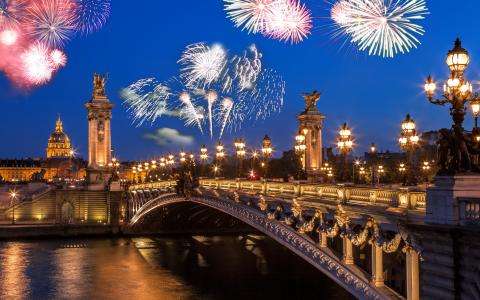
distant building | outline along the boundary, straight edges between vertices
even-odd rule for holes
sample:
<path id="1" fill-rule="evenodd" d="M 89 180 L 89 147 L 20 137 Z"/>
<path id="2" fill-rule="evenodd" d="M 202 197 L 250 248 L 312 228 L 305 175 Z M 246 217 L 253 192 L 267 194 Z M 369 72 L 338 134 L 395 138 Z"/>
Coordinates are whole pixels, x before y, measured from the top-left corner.
<path id="1" fill-rule="evenodd" d="M 84 180 L 86 163 L 82 159 L 74 158 L 74 152 L 69 137 L 64 131 L 62 122 L 60 118 L 57 119 L 55 129 L 48 140 L 46 151 L 46 158 L 32 159 L 34 158 L 22 159 L 8 159 L 0 160 L 0 180 L 10 182 L 22 182 L 29 181 L 34 177 L 43 177 L 43 179 L 50 182 L 58 180 Z"/>

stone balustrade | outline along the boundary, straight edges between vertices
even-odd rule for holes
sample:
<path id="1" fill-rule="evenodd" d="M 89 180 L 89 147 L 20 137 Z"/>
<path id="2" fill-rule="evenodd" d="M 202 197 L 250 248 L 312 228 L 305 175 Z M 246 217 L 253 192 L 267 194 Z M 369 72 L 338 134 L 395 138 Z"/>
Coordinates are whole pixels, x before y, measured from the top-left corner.
<path id="1" fill-rule="evenodd" d="M 264 181 L 229 180 L 218 179 L 204 179 L 200 181 L 202 187 L 227 190 L 234 189 L 271 195 L 280 195 L 284 197 L 302 197 L 307 198 L 312 197 L 317 197 L 334 200 L 344 204 L 352 203 L 376 205 L 388 207 L 399 207 L 407 209 L 424 211 L 426 206 L 426 196 L 425 192 L 417 191 L 412 191 L 405 188 L 395 189 L 390 189 L 367 187 L 358 186 L 336 185 L 313 184 L 293 183 L 268 182 Z M 160 183 L 162 186 L 166 183 Z"/>

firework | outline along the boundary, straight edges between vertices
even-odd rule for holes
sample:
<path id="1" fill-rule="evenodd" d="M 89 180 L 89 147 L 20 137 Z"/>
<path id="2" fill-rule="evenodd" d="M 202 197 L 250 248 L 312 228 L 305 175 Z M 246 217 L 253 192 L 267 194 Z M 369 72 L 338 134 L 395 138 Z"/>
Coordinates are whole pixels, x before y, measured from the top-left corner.
<path id="1" fill-rule="evenodd" d="M 46 82 L 50 80 L 53 72 L 54 71 L 51 65 L 51 62 L 49 58 L 49 52 L 47 47 L 40 43 L 36 43 L 38 44 L 33 45 L 24 52 L 22 56 L 23 68 L 24 76 L 31 84 L 38 85 Z"/>
<path id="2" fill-rule="evenodd" d="M 0 0 L 0 28 L 13 28 L 17 26 L 20 22 L 24 15 L 25 9 L 27 4 L 27 0 Z"/>
<path id="3" fill-rule="evenodd" d="M 47 44 L 48 46 L 55 47 L 63 46 L 66 41 L 69 40 L 75 29 L 75 3 L 70 0 L 37 0 L 32 2 L 27 8 L 26 20 L 29 33 L 38 41 Z"/>
<path id="4" fill-rule="evenodd" d="M 332 7 L 332 17 L 338 27 L 345 35 L 349 37 L 352 43 L 357 44 L 361 51 L 368 51 L 369 55 L 376 55 L 386 57 L 394 57 L 396 54 L 409 52 L 411 48 L 416 48 L 420 43 L 418 37 L 424 34 L 424 28 L 415 22 L 419 20 L 424 19 L 428 12 L 425 0 L 399 0 L 395 1 L 383 0 L 341 0 Z"/>
<path id="5" fill-rule="evenodd" d="M 138 126 L 142 125 L 145 121 L 154 122 L 160 117 L 173 114 L 168 107 L 168 101 L 172 94 L 170 88 L 163 84 L 159 83 L 153 78 L 148 78 L 146 79 L 142 79 L 127 87 L 121 90 L 120 95 L 123 100 L 124 98 L 124 104 L 128 106 L 128 111 L 131 111 L 134 121 Z"/>
<path id="6" fill-rule="evenodd" d="M 227 130 L 238 130 L 246 120 L 252 121 L 261 120 L 280 110 L 283 104 L 283 99 L 285 91 L 285 82 L 275 71 L 263 68 L 262 54 L 253 44 L 242 55 L 229 58 L 224 49 L 225 56 L 222 60 L 222 69 L 216 79 L 206 84 L 204 80 L 189 80 L 193 78 L 186 74 L 184 62 L 180 62 L 181 68 L 179 77 L 173 77 L 161 85 L 162 89 L 161 97 L 151 97 L 151 89 L 159 84 L 153 79 L 143 79 L 122 90 L 121 95 L 131 114 L 134 122 L 140 125 L 146 121 L 155 121 L 158 117 L 167 116 L 180 118 L 186 126 L 195 126 L 203 133 L 208 133 L 212 139 L 215 136 L 222 137 Z M 187 47 L 184 53 L 190 50 L 200 44 L 195 44 Z"/>
<path id="7" fill-rule="evenodd" d="M 18 38 L 18 34 L 17 31 L 9 29 L 4 29 L 4 30 L 0 32 L 0 41 L 3 45 L 7 46 L 11 46 L 15 44 Z"/>
<path id="8" fill-rule="evenodd" d="M 299 0 L 278 0 L 271 6 L 271 12 L 268 17 L 266 35 L 279 40 L 294 43 L 298 43 L 304 40 L 309 35 L 312 28 L 312 19 L 311 14 L 307 7 L 299 2 Z"/>
<path id="9" fill-rule="evenodd" d="M 250 33 L 261 33 L 265 31 L 266 27 L 267 19 L 271 12 L 270 7 L 277 0 L 224 0 L 225 4 L 225 10 L 234 23 L 236 27 L 240 27 Z"/>
<path id="10" fill-rule="evenodd" d="M 220 45 L 216 44 L 212 46 L 209 46 L 203 43 L 199 43 L 188 46 L 186 50 L 183 53 L 179 62 L 182 67 L 181 72 L 181 78 L 185 81 L 187 86 L 194 87 L 200 87 L 204 88 L 219 80 L 227 64 L 227 54 L 224 48 Z"/>
<path id="11" fill-rule="evenodd" d="M 67 57 L 65 54 L 65 53 L 58 49 L 56 49 L 50 52 L 50 58 L 52 65 L 55 68 L 53 69 L 57 69 L 66 65 L 67 61 Z"/>
<path id="12" fill-rule="evenodd" d="M 84 34 L 88 34 L 98 30 L 105 25 L 109 17 L 111 8 L 111 4 L 110 0 L 76 0 L 76 15 L 75 22 L 76 28 Z"/>
<path id="13" fill-rule="evenodd" d="M 213 110 L 213 106 L 217 99 L 218 99 L 218 95 L 216 91 L 212 90 L 211 90 L 206 93 L 205 98 L 207 100 L 208 106 L 208 110 L 209 128 L 210 136 L 213 137 L 213 118 L 212 114 Z"/>
<path id="14" fill-rule="evenodd" d="M 183 92 L 179 94 L 179 99 L 184 107 L 182 111 L 182 115 L 183 117 L 186 121 L 186 125 L 188 126 L 194 124 L 198 127 L 201 132 L 203 133 L 202 125 L 201 122 L 203 118 L 203 113 L 198 111 L 196 107 L 194 105 L 192 101 L 191 96 L 188 92 Z"/>
<path id="15" fill-rule="evenodd" d="M 221 125 L 220 134 L 219 136 L 222 137 L 223 135 L 223 133 L 228 121 L 234 104 L 233 100 L 230 98 L 224 98 L 222 101 L 222 109 L 221 107 L 223 118 L 222 116 L 222 121 Z"/>

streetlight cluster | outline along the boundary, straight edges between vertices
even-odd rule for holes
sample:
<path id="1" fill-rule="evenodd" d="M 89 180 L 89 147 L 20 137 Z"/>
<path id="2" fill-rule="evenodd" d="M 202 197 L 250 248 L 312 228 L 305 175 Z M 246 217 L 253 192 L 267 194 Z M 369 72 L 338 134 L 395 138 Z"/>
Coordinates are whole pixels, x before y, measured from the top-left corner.
<path id="1" fill-rule="evenodd" d="M 157 160 L 152 160 L 148 162 L 138 163 L 131 168 L 135 178 L 139 174 L 144 174 L 157 169 L 172 171 L 178 163 L 181 166 L 189 162 L 193 162 L 194 164 L 196 158 L 200 161 L 201 169 L 201 177 L 205 171 L 204 168 L 210 159 L 209 151 L 206 145 L 202 145 L 199 154 L 189 153 L 181 150 L 176 157 L 174 154 L 170 153 L 161 157 Z M 238 175 L 241 177 L 243 168 L 243 160 L 251 157 L 252 163 L 252 168 L 248 173 L 250 176 L 255 175 L 254 166 L 254 161 L 260 158 L 260 154 L 264 159 L 260 165 L 266 171 L 268 167 L 268 161 L 271 157 L 274 151 L 271 139 L 266 135 L 262 141 L 262 147 L 258 150 L 248 150 L 247 145 L 244 139 L 240 138 L 234 139 L 233 146 L 234 155 L 238 162 Z M 222 170 L 222 161 L 228 157 L 227 147 L 223 143 L 219 142 L 215 145 L 214 150 L 211 170 L 216 177 Z"/>

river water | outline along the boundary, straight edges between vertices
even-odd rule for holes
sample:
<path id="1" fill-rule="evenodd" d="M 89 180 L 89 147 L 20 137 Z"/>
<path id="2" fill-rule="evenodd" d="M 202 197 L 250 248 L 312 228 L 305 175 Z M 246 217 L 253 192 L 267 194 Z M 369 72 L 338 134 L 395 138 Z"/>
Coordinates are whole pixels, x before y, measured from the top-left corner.
<path id="1" fill-rule="evenodd" d="M 107 239 L 67 239 L 0 242 L 0 299 L 208 299 L 352 299 L 349 295 L 331 280 L 275 242 L 265 237 L 252 235 L 240 236 L 210 236 L 154 237 Z"/>

